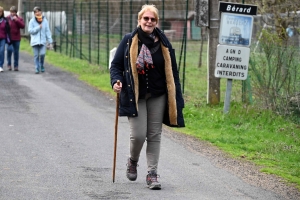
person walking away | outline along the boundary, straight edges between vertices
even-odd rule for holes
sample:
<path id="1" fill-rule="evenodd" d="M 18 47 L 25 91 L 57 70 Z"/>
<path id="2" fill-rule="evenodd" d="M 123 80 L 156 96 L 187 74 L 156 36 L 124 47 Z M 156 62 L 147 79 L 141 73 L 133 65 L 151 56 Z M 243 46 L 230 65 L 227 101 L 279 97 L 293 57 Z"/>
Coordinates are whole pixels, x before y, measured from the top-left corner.
<path id="1" fill-rule="evenodd" d="M 6 43 L 10 44 L 10 29 L 9 24 L 7 20 L 4 16 L 4 11 L 3 7 L 0 7 L 0 72 L 3 72 L 3 68 L 5 55 L 5 47 Z"/>
<path id="2" fill-rule="evenodd" d="M 19 69 L 19 53 L 21 37 L 20 29 L 24 29 L 25 27 L 24 21 L 21 17 L 17 15 L 17 10 L 15 6 L 12 6 L 10 9 L 10 15 L 7 16 L 7 19 L 10 26 L 11 39 L 11 43 L 12 44 L 8 45 L 7 52 L 7 64 L 8 70 L 12 70 L 11 58 L 13 53 L 14 61 L 14 71 L 18 71 Z"/>
<path id="3" fill-rule="evenodd" d="M 39 75 L 39 72 L 45 72 L 44 60 L 45 58 L 47 41 L 50 45 L 50 48 L 52 48 L 52 44 L 53 42 L 51 33 L 48 21 L 42 14 L 42 12 L 41 8 L 36 6 L 33 10 L 34 14 L 35 17 L 32 18 L 29 23 L 28 32 L 30 33 L 31 39 L 30 43 L 33 49 L 34 57 L 35 69 L 35 73 Z"/>
<path id="4" fill-rule="evenodd" d="M 114 92 L 120 93 L 120 97 L 119 116 L 127 116 L 130 128 L 130 155 L 127 161 L 126 176 L 131 181 L 137 180 L 137 168 L 140 155 L 143 146 L 146 140 L 146 155 L 147 165 L 146 184 L 151 189 L 161 189 L 161 184 L 158 180 L 158 165 L 160 152 L 162 124 L 174 127 L 184 127 L 184 120 L 182 110 L 184 106 L 184 101 L 182 95 L 174 49 L 164 33 L 157 27 L 159 20 L 158 9 L 153 5 L 145 4 L 138 14 L 138 24 L 136 29 L 124 36 L 118 47 L 114 58 L 111 63 L 110 74 L 111 84 Z M 120 82 L 119 86 L 117 83 L 118 79 Z"/>

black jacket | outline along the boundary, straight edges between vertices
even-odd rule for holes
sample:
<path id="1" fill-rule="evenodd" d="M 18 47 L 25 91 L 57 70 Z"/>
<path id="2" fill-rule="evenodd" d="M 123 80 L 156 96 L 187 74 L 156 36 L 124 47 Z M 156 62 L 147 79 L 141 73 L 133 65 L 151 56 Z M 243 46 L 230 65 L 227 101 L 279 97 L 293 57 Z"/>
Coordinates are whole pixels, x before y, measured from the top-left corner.
<path id="1" fill-rule="evenodd" d="M 127 116 L 134 117 L 138 116 L 138 110 L 137 105 L 139 94 L 139 86 L 138 75 L 136 67 L 136 62 L 138 54 L 138 45 L 137 28 L 133 32 L 125 35 L 119 45 L 115 54 L 114 58 L 111 63 L 110 73 L 111 83 L 112 87 L 119 79 L 122 83 L 122 90 L 120 94 L 120 99 L 119 116 Z M 165 60 L 165 69 L 167 89 L 167 102 L 163 123 L 166 125 L 174 127 L 185 127 L 182 110 L 184 107 L 184 101 L 182 95 L 175 54 L 175 52 L 171 44 L 165 35 L 160 29 L 156 28 L 160 39 L 163 56 Z"/>

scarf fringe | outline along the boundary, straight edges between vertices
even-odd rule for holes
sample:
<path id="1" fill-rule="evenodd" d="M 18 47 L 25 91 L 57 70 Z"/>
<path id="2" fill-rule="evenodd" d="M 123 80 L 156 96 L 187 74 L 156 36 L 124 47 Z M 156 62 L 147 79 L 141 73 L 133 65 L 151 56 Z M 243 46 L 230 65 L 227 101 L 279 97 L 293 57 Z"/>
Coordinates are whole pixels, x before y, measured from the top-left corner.
<path id="1" fill-rule="evenodd" d="M 144 67 L 137 63 L 136 65 L 138 73 L 139 74 L 145 74 L 145 72 Z M 151 69 L 155 68 L 153 64 L 150 64 L 145 61 L 144 60 L 144 65 L 147 69 Z"/>

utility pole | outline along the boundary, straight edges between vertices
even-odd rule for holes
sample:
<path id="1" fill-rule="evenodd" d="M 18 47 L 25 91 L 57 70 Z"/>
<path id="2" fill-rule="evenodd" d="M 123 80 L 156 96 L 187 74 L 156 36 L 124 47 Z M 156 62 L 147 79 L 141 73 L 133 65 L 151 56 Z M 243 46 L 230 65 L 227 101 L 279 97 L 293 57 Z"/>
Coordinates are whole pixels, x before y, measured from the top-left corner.
<path id="1" fill-rule="evenodd" d="M 219 32 L 220 18 L 220 14 L 218 10 L 219 4 L 219 0 L 209 0 L 209 17 L 208 38 L 208 83 L 207 102 L 208 104 L 217 105 L 220 101 L 220 78 L 216 78 L 214 75 L 216 58 L 216 53 L 218 42 Z"/>
<path id="2" fill-rule="evenodd" d="M 23 9 L 23 4 L 22 0 L 18 0 L 18 15 L 21 16 L 24 20 L 25 18 L 25 13 L 22 12 L 24 12 Z M 26 29 L 20 29 L 22 35 L 23 33 L 24 35 L 24 30 Z"/>
<path id="3" fill-rule="evenodd" d="M 22 0 L 18 0 L 18 10 L 19 14 L 17 15 L 20 15 L 23 19 L 24 17 L 22 12 L 23 12 L 22 4 Z"/>

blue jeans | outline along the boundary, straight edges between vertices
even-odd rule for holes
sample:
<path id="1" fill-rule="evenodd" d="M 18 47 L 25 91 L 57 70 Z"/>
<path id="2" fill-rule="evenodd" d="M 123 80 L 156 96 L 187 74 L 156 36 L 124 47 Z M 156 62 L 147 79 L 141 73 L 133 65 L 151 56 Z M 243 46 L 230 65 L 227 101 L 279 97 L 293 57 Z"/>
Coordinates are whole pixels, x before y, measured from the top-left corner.
<path id="1" fill-rule="evenodd" d="M 44 45 L 35 45 L 34 47 L 33 45 L 34 60 L 35 68 L 38 72 L 40 69 L 40 68 L 44 66 L 44 61 L 46 50 L 46 46 Z"/>
<path id="2" fill-rule="evenodd" d="M 6 40 L 4 39 L 0 39 L 0 67 L 3 68 L 5 53 L 5 48 Z"/>
<path id="3" fill-rule="evenodd" d="M 12 66 L 11 59 L 13 53 L 14 59 L 14 67 L 17 68 L 18 68 L 19 57 L 20 41 L 13 41 L 12 40 L 11 45 L 8 45 L 7 50 L 7 64 L 8 66 Z"/>

